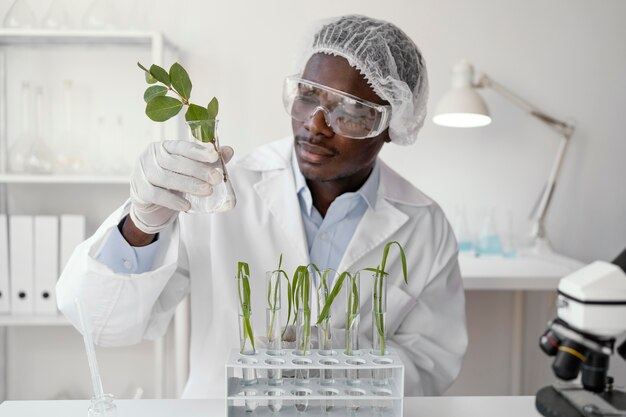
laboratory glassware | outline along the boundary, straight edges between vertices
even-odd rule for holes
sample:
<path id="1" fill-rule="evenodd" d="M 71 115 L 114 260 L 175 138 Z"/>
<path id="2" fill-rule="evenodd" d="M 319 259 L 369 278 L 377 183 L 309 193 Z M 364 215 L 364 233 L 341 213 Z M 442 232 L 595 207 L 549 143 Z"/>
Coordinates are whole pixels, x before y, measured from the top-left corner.
<path id="1" fill-rule="evenodd" d="M 35 94 L 35 132 L 30 152 L 26 160 L 26 169 L 29 173 L 36 174 L 50 174 L 52 171 L 54 157 L 46 142 L 48 132 L 44 133 L 44 119 L 43 96 L 43 91 L 42 87 L 37 87 Z"/>
<path id="2" fill-rule="evenodd" d="M 358 272 L 347 275 L 346 286 L 347 284 L 346 293 L 347 297 L 346 302 L 346 320 L 345 339 L 346 343 L 345 350 L 345 354 L 350 356 L 359 354 L 359 339 L 358 335 L 359 331 L 360 315 L 360 282 L 359 273 Z"/>
<path id="3" fill-rule="evenodd" d="M 267 345 L 267 353 L 270 355 L 278 355 L 282 354 L 281 335 L 281 275 L 279 271 L 266 272 L 267 305 L 266 310 L 266 335 L 268 340 Z"/>
<path id="4" fill-rule="evenodd" d="M 464 206 L 457 206 L 455 210 L 452 222 L 452 227 L 454 231 L 457 242 L 458 248 L 460 252 L 474 252 L 474 245 L 467 221 L 466 210 Z"/>
<path id="5" fill-rule="evenodd" d="M 110 0 L 93 0 L 88 7 L 85 12 L 82 19 L 82 24 L 85 29 L 104 30 L 111 30 L 119 28 L 120 26 L 116 16 L 118 16 Z"/>
<path id="6" fill-rule="evenodd" d="M 25 29 L 34 28 L 38 25 L 33 12 L 26 0 L 15 0 L 5 16 L 3 22 L 3 26 L 6 28 L 14 28 Z"/>
<path id="7" fill-rule="evenodd" d="M 502 247 L 500 238 L 495 223 L 495 209 L 491 207 L 488 211 L 483 221 L 483 224 L 477 237 L 476 248 L 477 255 L 484 256 L 502 255 Z"/>
<path id="8" fill-rule="evenodd" d="M 92 384 L 94 395 L 91 400 L 91 404 L 88 409 L 88 417 L 115 417 L 117 414 L 116 406 L 113 402 L 113 396 L 109 394 L 104 393 L 92 337 L 92 328 L 88 320 L 87 313 L 83 304 L 79 298 L 75 298 L 74 303 L 78 314 L 80 326 L 83 334 L 83 339 L 90 370 Z"/>
<path id="9" fill-rule="evenodd" d="M 214 167 L 221 178 L 216 179 L 220 182 L 212 186 L 212 193 L 208 196 L 198 196 L 186 193 L 184 198 L 191 202 L 191 209 L 186 213 L 215 213 L 231 210 L 236 204 L 236 199 L 235 192 L 220 150 L 218 127 L 218 120 L 201 120 L 199 121 L 188 121 L 189 133 L 188 140 L 198 144 L 207 148 L 207 152 L 214 151 L 218 152 L 219 158 Z M 214 132 L 214 138 L 213 142 L 202 142 L 196 138 L 202 138 L 207 136 L 207 132 Z"/>
<path id="10" fill-rule="evenodd" d="M 62 0 L 53 0 L 44 16 L 42 23 L 42 26 L 47 29 L 59 30 L 64 29 L 68 29 L 72 28 L 72 24 L 71 19 L 65 6 Z"/>
<path id="11" fill-rule="evenodd" d="M 33 123 L 29 123 L 32 119 L 28 116 L 33 113 L 32 96 L 31 87 L 29 83 L 23 82 L 21 86 L 21 112 L 20 117 L 21 121 L 20 128 L 20 132 L 9 150 L 9 168 L 11 172 L 19 174 L 27 172 L 27 161 L 30 154 L 34 138 Z"/>
<path id="12" fill-rule="evenodd" d="M 336 354 L 336 353 L 332 348 L 332 335 L 331 316 L 330 309 L 328 309 L 328 314 L 320 323 L 316 325 L 318 336 L 318 347 L 320 355 L 329 356 Z M 319 323 L 319 316 L 330 300 L 329 300 L 331 289 L 332 277 L 335 272 L 328 270 L 324 270 L 319 277 L 319 283 L 316 290 L 317 298 L 317 306 L 318 316 L 317 320 Z"/>
<path id="13" fill-rule="evenodd" d="M 60 138 L 55 149 L 56 153 L 55 160 L 55 171 L 64 174 L 73 174 L 82 172 L 84 169 L 83 145 L 78 143 L 74 121 L 75 101 L 74 83 L 70 80 L 64 80 L 63 85 L 63 125 Z"/>

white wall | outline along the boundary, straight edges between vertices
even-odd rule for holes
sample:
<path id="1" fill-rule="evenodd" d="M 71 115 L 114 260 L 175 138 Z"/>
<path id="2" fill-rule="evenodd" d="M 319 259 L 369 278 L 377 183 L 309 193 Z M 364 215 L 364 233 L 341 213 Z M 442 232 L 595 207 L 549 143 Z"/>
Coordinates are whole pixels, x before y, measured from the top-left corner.
<path id="1" fill-rule="evenodd" d="M 626 153 L 623 112 L 626 107 L 626 50 L 624 46 L 626 2 L 619 0 L 589 1 L 585 0 L 519 1 L 477 0 L 423 0 L 419 1 L 325 0 L 309 3 L 294 1 L 213 1 L 187 0 L 174 4 L 165 0 L 137 1 L 145 9 L 146 27 L 163 31 L 185 53 L 181 61 L 189 71 L 194 84 L 193 98 L 203 103 L 215 95 L 221 100 L 221 140 L 242 154 L 263 143 L 290 133 L 290 122 L 282 108 L 280 95 L 283 76 L 294 72 L 301 38 L 314 19 L 351 12 L 361 13 L 389 20 L 404 29 L 419 45 L 427 61 L 431 85 L 430 111 L 449 85 L 449 69 L 459 58 L 468 58 L 476 67 L 552 115 L 575 122 L 578 128 L 568 151 L 546 226 L 557 251 L 582 260 L 611 259 L 626 246 L 626 166 L 621 159 Z M 523 234 L 529 227 L 527 217 L 548 173 L 559 137 L 489 90 L 484 93 L 495 121 L 486 128 L 467 130 L 445 129 L 427 121 L 417 144 L 407 149 L 387 145 L 382 157 L 449 211 L 457 204 L 465 204 L 473 224 L 477 225 L 485 207 L 496 206 L 500 214 L 511 211 L 516 231 Z M 468 305 L 472 317 L 497 317 L 496 328 L 505 331 L 510 322 L 508 294 L 469 294 Z M 503 394 L 506 373 L 482 380 L 481 392 Z M 543 362 L 530 370 L 528 378 L 544 381 Z M 469 380 L 454 390 L 455 394 L 479 389 Z M 80 16 L 87 1 L 73 0 L 75 16 Z M 471 359 L 486 360 L 490 352 L 470 352 Z M 489 332 L 487 323 L 479 321 L 476 331 Z M 0 12 L 2 16 L 11 2 L 1 0 Z M 49 2 L 37 1 L 40 16 Z M 144 109 L 127 109 L 141 119 Z M 466 369 L 478 368 L 476 360 L 466 362 Z M 121 11 L 125 2 L 118 0 L 114 2 Z M 531 300 L 529 306 L 541 305 L 543 301 Z M 540 334 L 529 331 L 529 341 Z M 127 71 L 137 72 L 131 64 Z M 534 340 L 527 349 L 535 349 Z"/>

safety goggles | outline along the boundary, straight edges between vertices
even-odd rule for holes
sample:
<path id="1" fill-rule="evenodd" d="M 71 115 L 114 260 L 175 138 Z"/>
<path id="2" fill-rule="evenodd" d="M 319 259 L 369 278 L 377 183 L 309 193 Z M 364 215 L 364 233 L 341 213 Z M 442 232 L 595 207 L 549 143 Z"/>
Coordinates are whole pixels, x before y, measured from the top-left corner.
<path id="1" fill-rule="evenodd" d="M 391 105 L 379 105 L 338 90 L 294 76 L 285 78 L 283 93 L 283 103 L 286 111 L 294 119 L 300 122 L 305 122 L 309 120 L 320 110 L 323 114 L 327 125 L 332 128 L 335 133 L 353 139 L 363 139 L 377 136 L 388 127 L 391 113 Z"/>

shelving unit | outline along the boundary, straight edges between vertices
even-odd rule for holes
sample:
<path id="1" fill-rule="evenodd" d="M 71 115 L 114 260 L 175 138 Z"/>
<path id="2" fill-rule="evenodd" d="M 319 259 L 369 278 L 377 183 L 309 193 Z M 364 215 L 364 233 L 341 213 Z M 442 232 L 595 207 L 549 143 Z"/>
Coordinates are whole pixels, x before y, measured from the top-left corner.
<path id="1" fill-rule="evenodd" d="M 14 174 L 8 171 L 10 121 L 6 103 L 16 101 L 7 97 L 12 76 L 7 56 L 8 52 L 28 48 L 35 51 L 50 47 L 58 48 L 87 46 L 93 53 L 93 48 L 106 47 L 108 52 L 113 51 L 117 48 L 139 48 L 150 54 L 150 62 L 162 66 L 165 54 L 176 58 L 177 48 L 159 32 L 123 30 L 118 31 L 48 30 L 0 29 L 0 213 L 12 214 L 10 197 L 19 194 L 28 203 L 37 196 L 29 196 L 29 193 L 45 193 L 49 184 L 57 190 L 70 196 L 61 201 L 54 201 L 54 209 L 60 212 L 46 214 L 62 214 L 60 207 L 64 207 L 68 210 L 89 210 L 83 214 L 92 217 L 92 223 L 96 224 L 102 221 L 102 209 L 97 202 L 89 203 L 90 195 L 98 196 L 103 189 L 120 193 L 127 192 L 129 178 L 125 175 L 102 175 L 88 174 L 60 175 L 56 174 L 46 175 Z M 4 365 L 4 383 L 0 390 L 0 400 L 5 399 L 8 385 L 6 368 L 10 360 L 7 356 L 7 340 L 11 335 L 10 328 L 40 326 L 56 328 L 70 326 L 69 322 L 62 314 L 45 316 L 34 315 L 0 315 L 0 338 L 4 337 L 3 345 Z M 160 398 L 165 394 L 165 342 L 163 337 L 154 341 L 155 397 Z M 158 135 L 162 138 L 172 129 L 179 129 L 175 125 L 167 126 L 162 124 Z M 71 201 L 74 194 L 83 202 L 77 205 Z M 93 80 L 94 85 L 101 81 L 95 76 Z M 48 71 L 48 67 L 37 71 Z M 57 63 L 50 62 L 51 68 Z M 70 54 L 77 49 L 70 49 Z"/>

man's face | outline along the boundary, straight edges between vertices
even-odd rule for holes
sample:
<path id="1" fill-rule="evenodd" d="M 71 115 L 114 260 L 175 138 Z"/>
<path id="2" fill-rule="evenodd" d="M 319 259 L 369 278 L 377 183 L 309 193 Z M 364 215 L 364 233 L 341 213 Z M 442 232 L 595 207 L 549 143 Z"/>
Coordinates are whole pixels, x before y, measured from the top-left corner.
<path id="1" fill-rule="evenodd" d="M 295 141 L 294 145 L 297 159 L 300 169 L 305 178 L 311 181 L 330 181 L 344 179 L 356 174 L 369 173 L 383 144 L 390 141 L 387 129 L 374 138 L 352 139 L 338 135 L 326 124 L 323 113 L 319 111 L 307 121 L 301 122 L 292 119 L 292 125 Z M 349 65 L 346 58 L 319 53 L 312 56 L 309 60 L 302 75 L 303 79 L 312 81 L 348 93 L 365 100 L 378 104 L 389 104 L 375 94 L 361 73 Z"/>

